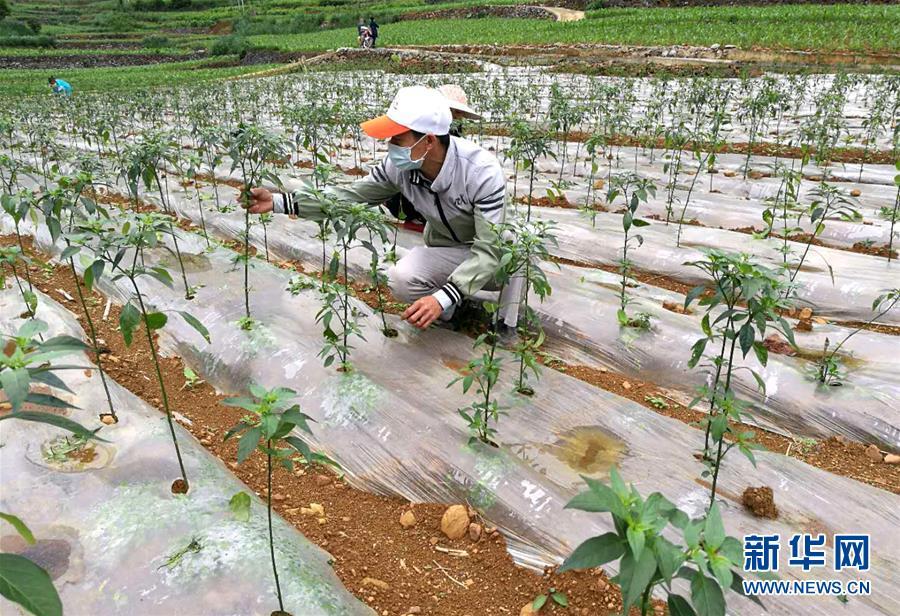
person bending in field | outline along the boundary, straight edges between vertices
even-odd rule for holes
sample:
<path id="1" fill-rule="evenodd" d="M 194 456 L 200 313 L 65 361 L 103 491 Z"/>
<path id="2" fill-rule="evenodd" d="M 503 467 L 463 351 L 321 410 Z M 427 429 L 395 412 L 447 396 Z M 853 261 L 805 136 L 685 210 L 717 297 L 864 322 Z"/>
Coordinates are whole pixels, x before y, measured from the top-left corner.
<path id="1" fill-rule="evenodd" d="M 72 87 L 67 81 L 57 78 L 51 76 L 49 79 L 49 84 L 53 92 L 57 94 L 61 94 L 67 96 L 72 94 Z"/>
<path id="2" fill-rule="evenodd" d="M 398 91 L 386 114 L 361 124 L 362 130 L 374 139 L 388 139 L 388 155 L 370 170 L 369 175 L 345 187 L 326 188 L 331 195 L 344 201 L 378 206 L 394 195 L 404 195 L 425 219 L 424 245 L 413 248 L 388 271 L 390 288 L 397 300 L 412 303 L 401 316 L 413 325 L 425 329 L 437 319 L 448 320 L 463 299 L 482 290 L 496 290 L 494 276 L 500 266 L 492 224 L 504 221 L 507 195 L 504 173 L 496 157 L 473 142 L 449 135 L 452 118 L 447 100 L 439 91 L 419 86 L 410 86 Z M 250 212 L 259 214 L 274 211 L 319 221 L 323 216 L 320 203 L 311 187 L 284 194 L 259 187 L 250 189 Z M 522 282 L 505 285 L 500 314 L 508 327 L 515 327 Z"/>

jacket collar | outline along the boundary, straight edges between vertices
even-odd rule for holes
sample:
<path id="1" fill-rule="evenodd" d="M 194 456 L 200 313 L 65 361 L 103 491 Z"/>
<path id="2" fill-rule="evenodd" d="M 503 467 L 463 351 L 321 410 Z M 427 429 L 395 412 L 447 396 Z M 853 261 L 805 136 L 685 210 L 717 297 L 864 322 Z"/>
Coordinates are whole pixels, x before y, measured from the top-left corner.
<path id="1" fill-rule="evenodd" d="M 452 186 L 455 175 L 458 159 L 457 144 L 452 136 L 440 171 L 432 183 L 431 189 L 435 192 L 444 192 Z"/>
<path id="2" fill-rule="evenodd" d="M 416 169 L 410 172 L 410 184 L 423 186 L 434 192 L 444 192 L 452 185 L 458 158 L 457 146 L 455 140 L 452 136 L 441 169 L 436 178 L 432 181 L 423 175 L 420 170 Z"/>

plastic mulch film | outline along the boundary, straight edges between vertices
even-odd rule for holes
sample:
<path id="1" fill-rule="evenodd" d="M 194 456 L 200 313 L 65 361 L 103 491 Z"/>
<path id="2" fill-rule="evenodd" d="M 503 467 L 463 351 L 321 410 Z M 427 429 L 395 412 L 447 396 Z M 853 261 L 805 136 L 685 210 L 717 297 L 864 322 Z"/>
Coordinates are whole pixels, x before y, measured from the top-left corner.
<path id="1" fill-rule="evenodd" d="M 85 356 L 63 359 L 60 363 L 82 365 L 87 369 L 56 372 L 75 394 L 61 393 L 62 397 L 79 408 L 66 411 L 70 418 L 91 429 L 101 427 L 100 435 L 109 442 L 93 444 L 93 456 L 73 458 L 51 448 L 69 433 L 48 425 L 14 420 L 0 423 L 0 464 L 3 482 L 0 510 L 18 515 L 32 530 L 39 543 L 28 547 L 6 526 L 2 535 L 4 551 L 18 551 L 42 565 L 50 573 L 68 615 L 120 614 L 267 615 L 277 608 L 269 552 L 265 504 L 253 495 L 249 522 L 238 521 L 229 509 L 229 500 L 236 491 L 251 492 L 182 427 L 175 425 L 191 487 L 188 495 L 172 495 L 169 485 L 180 475 L 165 417 L 107 377 L 114 404 L 121 421 L 113 426 L 103 426 L 96 417 L 107 405 L 99 376 Z M 296 615 L 365 615 L 374 613 L 345 590 L 330 566 L 330 557 L 277 515 L 273 518 L 278 566 L 286 609 Z M 41 294 L 36 316 L 50 325 L 49 335 L 68 334 L 83 338 L 81 327 L 67 310 Z M 17 291 L 0 290 L 0 331 L 9 335 L 23 323 L 17 316 L 25 310 Z M 2 598 L 0 608 L 3 613 L 20 613 Z"/>
<path id="2" fill-rule="evenodd" d="M 840 387 L 820 385 L 811 373 L 828 337 L 834 345 L 853 330 L 832 325 L 816 324 L 812 332 L 794 332 L 799 349 L 793 357 L 770 352 L 767 366 L 763 367 L 752 353 L 745 358 L 736 357 L 736 365 L 757 371 L 767 386 L 763 395 L 750 372 L 739 368 L 733 374 L 732 383 L 739 396 L 754 403 L 750 415 L 770 429 L 793 436 L 826 437 L 837 434 L 900 452 L 900 424 L 896 411 L 900 403 L 900 380 L 897 375 L 896 337 L 863 331 L 850 338 L 838 355 L 845 376 Z M 627 291 L 632 301 L 629 312 L 651 314 L 650 331 L 620 327 L 616 315 L 620 306 L 618 293 L 621 277 L 601 271 L 584 272 L 568 266 L 548 267 L 547 274 L 554 292 L 537 307 L 548 335 L 548 349 L 572 362 L 598 365 L 689 394 L 706 383 L 706 373 L 698 369 L 688 369 L 689 349 L 702 335 L 700 324 L 702 314 L 679 314 L 664 307 L 664 301 L 681 307 L 684 297 L 637 283 Z"/>
<path id="3" fill-rule="evenodd" d="M 900 263 L 872 256 L 813 246 L 796 278 L 798 305 L 812 307 L 817 314 L 834 318 L 866 321 L 872 317 L 871 302 L 886 289 L 900 287 Z M 628 252 L 635 267 L 692 284 L 705 283 L 702 271 L 685 263 L 703 259 L 701 249 L 715 249 L 752 254 L 757 262 L 768 267 L 778 267 L 782 262 L 779 239 L 755 239 L 751 236 L 724 230 L 687 226 L 682 229 L 681 249 L 675 246 L 676 227 L 652 224 L 639 230 L 644 241 L 642 246 Z M 558 223 L 559 255 L 580 262 L 610 265 L 617 265 L 621 257 L 621 218 L 615 214 L 598 213 L 593 229 L 578 211 L 543 208 L 539 214 Z M 900 323 L 900 311 L 891 311 L 882 320 L 887 323 Z"/>
<path id="4" fill-rule="evenodd" d="M 415 501 L 468 501 L 506 533 L 515 560 L 534 567 L 559 562 L 583 539 L 612 529 L 607 516 L 565 511 L 562 506 L 581 488 L 580 474 L 603 478 L 612 463 L 644 494 L 659 490 L 692 515 L 700 515 L 708 502 L 708 487 L 697 479 L 702 467 L 692 456 L 703 436 L 697 430 L 558 372 L 545 370 L 532 399 L 511 394 L 512 359 L 503 354 L 507 368 L 499 381 L 500 403 L 509 411 L 498 427 L 498 447 L 467 445 L 468 431 L 455 411 L 472 401 L 458 386 L 446 387 L 472 356 L 471 339 L 444 329 L 421 331 L 395 321 L 400 336 L 389 340 L 379 333 L 379 323 L 364 304 L 358 305 L 367 341 L 352 340 L 354 372 L 342 373 L 325 367 L 316 355 L 321 347 L 321 329 L 314 317 L 320 306 L 315 290 L 286 293 L 290 273 L 259 262 L 252 272 L 251 308 L 259 324 L 251 333 L 241 330 L 236 322 L 243 314 L 242 272 L 233 270 L 231 254 L 218 248 L 203 254 L 201 240 L 185 241 L 182 250 L 191 254 L 191 284 L 201 287 L 193 301 L 151 279 L 143 288 L 155 308 L 189 310 L 209 328 L 213 342 L 207 345 L 193 329 L 174 319 L 159 333 L 162 348 L 181 357 L 213 385 L 226 392 L 242 392 L 252 380 L 267 386 L 287 386 L 301 393 L 303 410 L 316 419 L 313 429 L 317 446 L 342 464 L 353 484 L 370 491 L 397 495 Z M 873 537 L 872 595 L 850 600 L 855 614 L 892 614 L 900 610 L 900 598 L 895 591 L 900 581 L 900 535 L 900 497 L 775 454 L 760 453 L 756 469 L 742 457 L 729 457 L 720 475 L 723 516 L 729 534 L 810 532 L 816 530 L 869 532 Z M 770 485 L 781 513 L 777 522 L 751 518 L 740 505 L 740 495 L 747 486 Z M 766 601 L 769 615 L 833 614 L 835 598 L 777 598 Z M 735 597 L 731 610 L 734 614 L 762 614 L 760 607 Z M 106 292 L 122 299 L 128 294 L 124 285 L 112 287 L 105 281 Z M 812 571 L 806 577 L 843 577 L 843 573 Z M 800 574 L 791 569 L 783 574 L 788 580 Z M 148 252 L 145 256 L 151 264 L 156 257 Z"/>
<path id="5" fill-rule="evenodd" d="M 818 386 L 808 372 L 822 350 L 826 336 L 834 343 L 852 331 L 846 328 L 817 324 L 813 333 L 795 332 L 801 351 L 797 358 L 770 354 L 770 364 L 764 369 L 752 355 L 739 362 L 759 372 L 767 383 L 767 395 L 761 395 L 751 374 L 743 369 L 735 373 L 736 386 L 743 396 L 755 402 L 757 421 L 781 433 L 818 437 L 839 434 L 895 451 L 900 449 L 900 427 L 894 411 L 900 402 L 900 383 L 892 336 L 863 332 L 850 339 L 839 357 L 848 373 L 842 387 Z M 542 303 L 532 303 L 542 318 L 552 348 L 568 360 L 607 367 L 680 390 L 690 398 L 696 388 L 704 384 L 702 372 L 687 369 L 688 350 L 700 335 L 700 315 L 681 315 L 662 308 L 663 301 L 683 304 L 683 296 L 637 283 L 629 291 L 637 300 L 632 309 L 653 315 L 651 332 L 641 333 L 619 327 L 616 319 L 618 278 L 599 270 L 547 265 L 546 270 L 554 292 Z M 278 215 L 264 228 L 255 224 L 250 236 L 259 251 L 267 250 L 273 260 L 295 260 L 313 271 L 322 267 L 322 249 L 315 224 Z M 576 212 L 544 208 L 539 213 L 575 220 L 572 225 L 560 224 L 559 236 L 561 251 L 579 251 L 582 258 L 600 252 L 599 242 L 589 241 L 581 225 L 587 223 Z M 238 238 L 243 230 L 243 214 L 236 212 L 228 214 L 214 213 L 205 217 L 208 231 L 215 237 Z M 180 188 L 173 191 L 170 203 L 181 215 L 199 222 L 196 204 Z M 349 265 L 356 278 L 366 278 L 370 258 L 364 249 L 350 250 Z M 398 253 L 417 245 L 422 237 L 402 230 L 398 233 Z M 220 192 L 226 200 L 234 190 L 224 186 Z M 859 257 L 865 256 L 834 251 L 840 256 Z M 684 274 L 696 275 L 694 271 L 684 267 Z M 325 252 L 330 257 L 332 249 L 329 244 Z M 650 247 L 645 244 L 634 255 Z M 885 268 L 885 260 L 875 260 Z"/>
<path id="6" fill-rule="evenodd" d="M 842 387 L 819 386 L 809 373 L 821 354 L 826 336 L 834 344 L 852 331 L 846 328 L 817 324 L 813 333 L 796 332 L 800 352 L 795 358 L 771 353 L 769 366 L 763 369 L 752 354 L 738 363 L 760 372 L 768 388 L 761 395 L 750 372 L 741 369 L 734 374 L 736 386 L 741 395 L 754 403 L 753 420 L 772 430 L 793 436 L 823 437 L 838 434 L 895 451 L 900 450 L 900 428 L 894 411 L 900 399 L 900 386 L 892 336 L 865 332 L 853 336 L 839 355 L 845 375 Z M 636 301 L 632 309 L 653 315 L 651 332 L 619 328 L 616 317 L 618 279 L 601 271 L 563 266 L 546 266 L 554 292 L 543 304 L 534 304 L 549 335 L 547 348 L 568 361 L 606 367 L 680 391 L 687 402 L 704 382 L 704 372 L 687 369 L 688 350 L 700 334 L 699 315 L 678 315 L 662 307 L 664 301 L 681 304 L 684 297 L 633 281 L 629 293 Z M 267 251 L 273 260 L 293 260 L 312 270 L 322 269 L 322 247 L 314 223 L 277 216 L 265 227 L 255 224 L 250 237 L 260 253 Z M 601 214 L 594 230 L 579 212 L 541 207 L 534 212 L 558 220 L 559 253 L 586 261 L 607 254 L 611 264 L 618 254 L 591 238 L 596 234 L 617 232 L 618 222 L 613 215 Z M 242 212 L 216 213 L 207 200 L 206 226 L 212 237 L 239 239 L 244 223 Z M 193 192 L 172 181 L 169 203 L 180 215 L 199 223 L 200 218 Z M 349 265 L 355 277 L 365 279 L 370 257 L 364 249 L 350 250 Z M 421 236 L 400 230 L 397 240 L 399 253 L 420 243 Z M 831 250 L 839 257 L 873 261 L 876 266 L 888 267 L 884 259 Z M 661 235 L 673 230 L 658 224 L 641 230 L 649 241 L 632 255 L 649 250 L 650 229 Z M 219 187 L 221 202 L 233 204 L 237 191 L 225 185 Z M 696 276 L 698 271 L 676 263 L 680 276 Z M 700 258 L 697 250 L 682 249 L 680 258 Z M 687 242 L 694 235 L 702 229 L 685 228 Z M 861 320 L 870 315 L 847 304 Z M 845 301 L 861 302 L 851 292 Z M 823 291 L 833 290 L 829 279 Z M 328 244 L 325 255 L 330 256 L 333 247 Z M 750 242 L 749 236 L 730 233 Z M 755 240 L 754 249 L 766 242 Z M 151 193 L 145 199 L 156 200 Z"/>

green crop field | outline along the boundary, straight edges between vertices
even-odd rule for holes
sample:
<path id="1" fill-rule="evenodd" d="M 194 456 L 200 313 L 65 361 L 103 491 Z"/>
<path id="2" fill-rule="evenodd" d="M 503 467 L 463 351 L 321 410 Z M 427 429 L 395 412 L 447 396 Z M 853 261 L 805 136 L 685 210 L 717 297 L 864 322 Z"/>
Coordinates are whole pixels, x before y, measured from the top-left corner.
<path id="1" fill-rule="evenodd" d="M 238 66 L 238 56 L 251 49 L 285 52 L 314 52 L 357 46 L 355 23 L 359 15 L 374 15 L 381 24 L 379 47 L 465 44 L 521 45 L 525 44 L 730 45 L 745 49 L 804 50 L 831 52 L 900 53 L 900 5 L 798 5 L 591 10 L 582 21 L 558 22 L 552 19 L 498 17 L 417 19 L 417 15 L 432 11 L 513 4 L 512 0 L 500 0 L 428 3 L 424 0 L 390 0 L 382 2 L 346 2 L 342 0 L 264 0 L 248 3 L 244 12 L 231 0 L 192 0 L 181 10 L 171 9 L 171 0 L 79 0 L 63 3 L 40 0 L 11 0 L 11 14 L 0 22 L 0 68 L 2 92 L 35 92 L 44 87 L 37 78 L 50 72 L 63 73 L 76 81 L 77 89 L 122 88 L 217 78 L 261 69 L 257 66 Z M 115 56 L 143 56 L 146 67 L 73 69 L 85 55 L 106 57 L 102 65 L 115 64 Z M 206 62 L 161 58 L 168 63 L 159 64 L 157 55 L 196 57 L 205 50 L 221 60 L 214 69 Z M 270 59 L 256 58 L 247 62 L 285 62 L 284 56 Z M 23 69 L 15 67 L 24 63 L 47 68 Z"/>
<path id="2" fill-rule="evenodd" d="M 26 95 L 48 93 L 47 78 L 48 74 L 64 74 L 66 79 L 77 86 L 79 91 L 127 90 L 141 88 L 164 87 L 195 84 L 215 79 L 221 79 L 249 72 L 264 70 L 272 65 L 241 66 L 233 67 L 207 67 L 203 61 L 193 61 L 122 67 L 110 67 L 54 71 L 47 69 L 8 69 L 0 70 L 0 96 L 9 95 Z"/>
<path id="3" fill-rule="evenodd" d="M 691 44 L 695 45 L 732 44 L 741 47 L 843 51 L 900 51 L 900 6 L 833 5 L 823 6 L 735 7 L 683 9 L 624 9 L 593 12 L 584 21 L 563 23 L 545 20 L 491 18 L 466 20 L 448 19 L 392 23 L 381 27 L 381 39 L 384 45 L 601 43 L 641 45 Z M 264 35 L 251 37 L 256 44 L 276 46 L 288 50 L 317 50 L 353 45 L 355 41 L 355 29 L 350 28 L 297 35 Z"/>

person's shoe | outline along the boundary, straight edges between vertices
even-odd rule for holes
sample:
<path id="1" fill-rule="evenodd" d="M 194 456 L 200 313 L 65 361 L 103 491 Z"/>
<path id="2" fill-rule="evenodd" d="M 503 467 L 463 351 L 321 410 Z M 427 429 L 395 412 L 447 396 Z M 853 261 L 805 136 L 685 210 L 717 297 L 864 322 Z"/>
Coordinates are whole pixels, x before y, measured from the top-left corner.
<path id="1" fill-rule="evenodd" d="M 509 349 L 513 348 L 519 341 L 519 335 L 515 327 L 511 327 L 502 322 L 497 325 L 498 346 L 499 346 Z"/>

